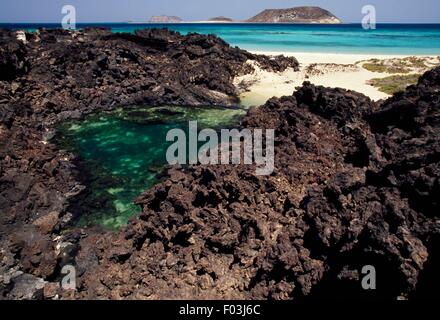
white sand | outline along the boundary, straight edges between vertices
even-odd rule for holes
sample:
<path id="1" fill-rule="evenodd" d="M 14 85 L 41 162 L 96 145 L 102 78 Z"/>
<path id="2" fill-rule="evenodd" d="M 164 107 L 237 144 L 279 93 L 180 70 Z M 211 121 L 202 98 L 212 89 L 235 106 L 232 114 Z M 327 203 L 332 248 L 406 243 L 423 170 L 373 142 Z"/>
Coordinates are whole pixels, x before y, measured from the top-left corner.
<path id="1" fill-rule="evenodd" d="M 352 64 L 359 61 L 364 60 L 369 60 L 374 58 L 378 59 L 403 58 L 407 55 L 388 55 L 366 54 L 358 54 L 336 53 L 319 53 L 315 52 L 311 53 L 305 52 L 285 52 L 263 51 L 252 51 L 252 53 L 273 56 L 279 55 L 290 56 L 297 58 L 298 62 L 303 65 L 308 65 L 312 63 L 325 63 L 348 64 Z"/>
<path id="2" fill-rule="evenodd" d="M 404 55 L 383 55 L 361 54 L 310 53 L 298 52 L 283 53 L 281 52 L 261 52 L 252 52 L 258 54 L 263 54 L 272 56 L 282 54 L 286 56 L 294 56 L 300 62 L 300 72 L 295 72 L 292 68 L 280 73 L 267 72 L 254 65 L 256 70 L 254 74 L 244 76 L 236 79 L 236 85 L 242 81 L 253 83 L 249 88 L 250 91 L 246 92 L 241 95 L 242 103 L 247 106 L 252 105 L 260 105 L 272 97 L 279 97 L 285 95 L 290 95 L 294 92 L 296 87 L 301 85 L 305 81 L 309 81 L 314 84 L 329 87 L 338 87 L 356 91 L 365 94 L 375 101 L 389 97 L 389 95 L 379 91 L 374 87 L 367 84 L 367 81 L 376 78 L 383 78 L 391 75 L 388 73 L 371 72 L 361 67 L 362 63 L 354 64 L 364 60 L 377 59 L 404 58 Z M 312 64 L 318 64 L 314 69 L 318 71 L 311 74 L 307 68 Z M 305 76 L 309 74 L 308 78 Z"/>

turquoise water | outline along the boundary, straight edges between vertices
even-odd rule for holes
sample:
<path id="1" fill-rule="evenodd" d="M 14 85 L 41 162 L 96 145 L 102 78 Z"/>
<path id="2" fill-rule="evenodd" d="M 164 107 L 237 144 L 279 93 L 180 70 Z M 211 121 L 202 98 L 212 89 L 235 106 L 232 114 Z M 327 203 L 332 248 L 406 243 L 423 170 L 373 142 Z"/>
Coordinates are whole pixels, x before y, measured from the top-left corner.
<path id="1" fill-rule="evenodd" d="M 60 128 L 60 134 L 59 143 L 65 148 L 78 154 L 83 160 L 88 172 L 83 174 L 89 175 L 90 193 L 80 202 L 81 216 L 79 226 L 100 226 L 110 229 L 117 229 L 125 225 L 130 217 L 141 211 L 136 205 L 132 202 L 136 197 L 159 181 L 158 174 L 166 163 L 166 151 L 171 142 L 166 142 L 166 134 L 170 129 L 179 128 L 187 131 L 189 119 L 198 121 L 198 128 L 226 128 L 238 122 L 239 118 L 246 112 L 242 109 L 198 108 L 176 107 L 171 108 L 161 107 L 153 108 L 145 107 L 126 111 L 119 110 L 105 115 L 93 115 L 84 120 L 64 123 Z"/>
<path id="2" fill-rule="evenodd" d="M 364 30 L 359 24 L 325 25 L 281 24 L 191 24 L 184 23 L 180 24 L 77 24 L 78 29 L 85 26 L 103 26 L 110 27 L 115 32 L 133 32 L 137 29 L 156 27 L 161 28 L 167 28 L 178 31 L 184 34 L 191 32 L 206 34 L 216 34 L 232 45 L 248 50 L 302 52 L 363 53 L 390 54 L 403 54 L 407 55 L 418 54 L 440 55 L 440 24 L 378 24 L 376 30 Z M 41 25 L 47 28 L 59 27 L 59 25 L 51 24 L 0 24 L 0 27 L 16 28 L 34 30 Z"/>

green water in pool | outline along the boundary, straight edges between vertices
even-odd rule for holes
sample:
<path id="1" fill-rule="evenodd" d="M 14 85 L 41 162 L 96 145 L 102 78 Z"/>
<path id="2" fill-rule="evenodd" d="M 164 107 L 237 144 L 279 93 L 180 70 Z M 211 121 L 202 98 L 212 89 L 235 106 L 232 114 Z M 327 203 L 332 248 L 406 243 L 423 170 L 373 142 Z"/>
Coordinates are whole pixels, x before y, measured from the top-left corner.
<path id="1" fill-rule="evenodd" d="M 129 218 L 142 210 L 132 202 L 135 198 L 158 182 L 158 173 L 166 164 L 166 151 L 171 142 L 166 142 L 166 135 L 169 130 L 175 128 L 180 128 L 187 131 L 188 121 L 193 120 L 198 121 L 199 130 L 206 128 L 220 129 L 233 127 L 245 113 L 245 109 L 229 109 L 208 107 L 204 108 L 184 107 L 139 107 L 126 110 L 119 110 L 109 113 L 89 116 L 85 119 L 80 121 L 70 121 L 62 124 L 59 129 L 59 142 L 62 147 L 79 155 L 84 167 L 83 173 L 88 182 L 89 188 L 78 206 L 82 210 L 78 225 L 83 226 L 101 226 L 108 229 L 118 229 L 127 224 Z"/>

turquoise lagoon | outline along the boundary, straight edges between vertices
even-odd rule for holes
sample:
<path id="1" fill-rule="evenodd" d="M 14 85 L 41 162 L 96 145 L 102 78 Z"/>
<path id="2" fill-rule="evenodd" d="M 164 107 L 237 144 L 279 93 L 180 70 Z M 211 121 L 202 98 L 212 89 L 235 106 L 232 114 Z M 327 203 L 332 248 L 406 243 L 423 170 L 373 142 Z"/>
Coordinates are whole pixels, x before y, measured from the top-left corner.
<path id="1" fill-rule="evenodd" d="M 72 121 L 62 124 L 59 129 L 58 143 L 64 148 L 78 155 L 81 160 L 84 177 L 88 177 L 88 193 L 78 206 L 81 211 L 80 226 L 101 226 L 108 229 L 117 229 L 125 225 L 130 217 L 142 210 L 132 202 L 136 197 L 159 181 L 158 175 L 166 164 L 166 150 L 172 142 L 166 142 L 166 135 L 169 130 L 179 128 L 187 131 L 189 120 L 197 121 L 198 129 L 209 128 L 217 129 L 230 127 L 237 123 L 240 117 L 245 114 L 245 109 L 228 109 L 213 107 L 200 108 L 186 107 L 138 107 L 128 111 L 119 110 L 102 115 L 92 115 L 81 121 Z"/>

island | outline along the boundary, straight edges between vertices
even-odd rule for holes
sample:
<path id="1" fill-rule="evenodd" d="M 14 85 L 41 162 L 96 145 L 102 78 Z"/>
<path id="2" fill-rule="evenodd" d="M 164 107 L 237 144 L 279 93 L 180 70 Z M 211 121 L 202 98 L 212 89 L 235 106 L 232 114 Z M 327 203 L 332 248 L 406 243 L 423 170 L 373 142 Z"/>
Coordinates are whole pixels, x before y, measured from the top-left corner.
<path id="1" fill-rule="evenodd" d="M 263 11 L 255 16 L 247 20 L 246 22 L 257 23 L 308 23 L 331 24 L 337 24 L 343 22 L 330 12 L 326 10 L 319 7 L 311 6 L 302 6 L 304 7 L 299 7 L 284 9 L 267 9 Z"/>
<path id="2" fill-rule="evenodd" d="M 152 23 L 178 23 L 182 22 L 182 19 L 176 16 L 159 15 L 157 16 L 152 16 L 149 22 Z"/>
<path id="3" fill-rule="evenodd" d="M 219 17 L 214 17 L 209 19 L 208 21 L 211 22 L 223 23 L 227 23 L 234 22 L 234 20 L 230 18 L 222 16 L 217 16 Z"/>

